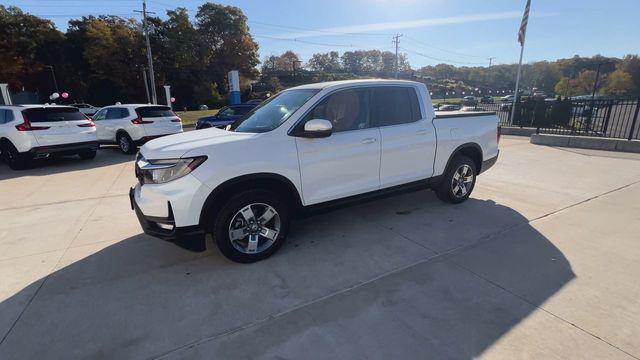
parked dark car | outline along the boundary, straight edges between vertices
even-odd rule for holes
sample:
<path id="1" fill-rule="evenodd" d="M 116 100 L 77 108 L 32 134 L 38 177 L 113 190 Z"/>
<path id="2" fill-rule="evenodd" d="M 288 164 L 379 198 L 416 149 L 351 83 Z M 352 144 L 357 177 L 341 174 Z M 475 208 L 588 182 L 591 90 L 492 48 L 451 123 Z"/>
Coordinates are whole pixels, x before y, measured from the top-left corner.
<path id="1" fill-rule="evenodd" d="M 495 102 L 493 98 L 493 97 L 486 95 L 481 98 L 480 103 L 485 104 L 493 104 Z"/>
<path id="2" fill-rule="evenodd" d="M 213 127 L 223 128 L 232 123 L 246 114 L 258 105 L 254 103 L 249 104 L 245 103 L 246 104 L 231 105 L 222 108 L 217 114 L 199 118 L 196 124 L 196 129 L 201 129 Z"/>

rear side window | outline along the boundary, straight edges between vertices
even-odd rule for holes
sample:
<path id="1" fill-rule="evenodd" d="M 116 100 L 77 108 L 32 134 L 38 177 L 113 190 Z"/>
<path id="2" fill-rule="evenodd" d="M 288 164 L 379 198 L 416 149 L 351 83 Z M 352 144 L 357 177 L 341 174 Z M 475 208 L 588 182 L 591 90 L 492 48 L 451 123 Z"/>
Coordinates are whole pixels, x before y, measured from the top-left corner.
<path id="1" fill-rule="evenodd" d="M 0 109 L 0 124 L 5 124 L 10 122 L 14 120 L 13 110 L 6 110 Z"/>
<path id="2" fill-rule="evenodd" d="M 125 108 L 108 108 L 106 112 L 105 119 L 120 119 L 125 118 L 129 116 L 128 110 Z"/>
<path id="3" fill-rule="evenodd" d="M 148 106 L 144 107 L 140 107 L 135 110 L 141 118 L 167 117 L 175 116 L 170 107 L 166 106 Z"/>
<path id="4" fill-rule="evenodd" d="M 29 122 L 33 123 L 42 122 L 49 122 L 70 121 L 85 120 L 86 118 L 84 114 L 80 112 L 78 108 L 31 108 L 23 110 L 23 114 L 28 118 Z"/>
<path id="5" fill-rule="evenodd" d="M 380 87 L 372 89 L 371 108 L 371 113 L 372 121 L 375 126 L 386 126 L 402 124 L 414 122 L 422 118 L 418 100 L 415 90 L 413 88 L 401 87 Z"/>

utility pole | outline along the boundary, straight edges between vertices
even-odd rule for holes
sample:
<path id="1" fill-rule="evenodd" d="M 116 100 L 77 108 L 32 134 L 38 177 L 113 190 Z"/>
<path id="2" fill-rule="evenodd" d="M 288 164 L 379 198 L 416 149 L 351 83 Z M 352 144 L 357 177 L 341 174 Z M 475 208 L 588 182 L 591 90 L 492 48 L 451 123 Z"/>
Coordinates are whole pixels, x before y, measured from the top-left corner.
<path id="1" fill-rule="evenodd" d="M 601 66 L 605 63 L 598 63 L 597 66 L 597 70 L 593 88 L 591 100 L 593 104 L 593 102 L 595 97 L 596 90 L 597 92 L 597 86 L 599 78 Z"/>
<path id="2" fill-rule="evenodd" d="M 147 14 L 156 14 L 153 12 L 147 12 L 146 7 L 146 0 L 143 0 L 142 4 L 143 6 L 143 11 L 135 10 L 133 11 L 137 12 L 141 12 L 143 15 L 143 31 L 145 35 L 146 44 L 148 61 L 150 82 L 152 103 L 157 105 L 157 98 L 155 82 L 155 76 L 154 72 L 152 55 L 149 37 L 149 28 L 147 20 Z"/>
<path id="3" fill-rule="evenodd" d="M 399 38 L 403 36 L 402 34 L 397 34 L 392 38 L 394 39 L 393 41 L 395 44 L 395 78 L 398 79 L 399 77 L 399 61 L 398 57 L 399 41 L 400 43 Z"/>
<path id="4" fill-rule="evenodd" d="M 488 58 L 489 62 L 489 67 L 493 66 L 492 65 L 492 60 L 496 58 L 494 57 L 490 57 Z"/>
<path id="5" fill-rule="evenodd" d="M 148 85 L 147 75 L 146 70 L 144 66 L 141 66 L 144 83 L 145 91 L 147 99 L 147 103 L 151 103 L 150 98 L 149 90 Z"/>

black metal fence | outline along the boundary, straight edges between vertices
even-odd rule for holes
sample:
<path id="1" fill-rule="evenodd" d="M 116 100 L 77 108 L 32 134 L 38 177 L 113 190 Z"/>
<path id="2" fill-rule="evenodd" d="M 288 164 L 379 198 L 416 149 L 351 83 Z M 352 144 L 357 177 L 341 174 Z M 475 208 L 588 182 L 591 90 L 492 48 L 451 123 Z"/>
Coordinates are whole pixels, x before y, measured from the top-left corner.
<path id="1" fill-rule="evenodd" d="M 596 137 L 605 137 L 631 140 L 640 138 L 640 99 L 616 99 L 556 100 L 552 101 L 529 99 L 516 103 L 513 124 L 510 123 L 510 116 L 513 107 L 512 103 L 476 104 L 477 109 L 495 111 L 499 118 L 501 126 L 531 127 L 537 128 L 537 132 L 545 134 L 574 135 Z"/>

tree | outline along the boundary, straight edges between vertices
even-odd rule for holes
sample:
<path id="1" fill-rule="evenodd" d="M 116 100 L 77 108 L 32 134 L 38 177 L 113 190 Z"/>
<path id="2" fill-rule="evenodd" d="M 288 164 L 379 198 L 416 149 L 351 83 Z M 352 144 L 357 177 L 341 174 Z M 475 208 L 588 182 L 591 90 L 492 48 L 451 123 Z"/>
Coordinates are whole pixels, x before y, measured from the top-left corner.
<path id="1" fill-rule="evenodd" d="M 631 93 L 635 95 L 640 95 L 640 57 L 637 55 L 626 55 L 618 66 L 618 70 L 619 69 L 627 73 L 631 76 L 634 85 L 634 89 Z"/>
<path id="2" fill-rule="evenodd" d="M 341 70 L 341 67 L 339 53 L 336 51 L 332 51 L 327 53 L 318 53 L 314 54 L 308 62 L 307 67 L 314 71 L 333 72 L 337 72 Z"/>
<path id="3" fill-rule="evenodd" d="M 622 70 L 618 69 L 613 72 L 609 75 L 607 80 L 607 84 L 604 90 L 605 93 L 611 95 L 618 95 L 618 96 L 630 94 L 634 89 L 634 84 L 631 75 L 626 72 Z"/>
<path id="4" fill-rule="evenodd" d="M 168 20 L 164 21 L 157 19 L 156 31 L 152 38 L 154 40 L 151 46 L 155 49 L 154 54 L 159 54 L 155 67 L 160 83 L 166 83 L 171 85 L 172 94 L 176 99 L 176 107 L 181 109 L 185 106 L 194 108 L 201 104 L 214 105 L 217 94 L 214 82 L 202 75 L 205 71 L 206 65 L 203 61 L 205 48 L 199 39 L 198 32 L 190 21 L 187 10 L 183 8 L 167 11 Z"/>
<path id="5" fill-rule="evenodd" d="M 288 50 L 280 55 L 272 55 L 266 58 L 263 62 L 262 70 L 263 72 L 286 71 L 294 71 L 298 66 L 297 64 L 301 63 L 299 56 L 292 51 Z"/>
<path id="6" fill-rule="evenodd" d="M 139 24 L 134 20 L 112 16 L 90 17 L 70 21 L 67 37 L 71 54 L 77 54 L 74 60 L 73 65 L 82 80 L 70 86 L 70 93 L 76 97 L 82 97 L 87 101 L 102 104 L 111 104 L 117 101 L 126 102 L 141 101 L 144 97 L 144 89 L 141 85 L 142 77 L 139 65 L 146 62 L 144 45 L 142 35 L 139 29 Z M 141 84 L 136 87 L 132 84 Z"/>
<path id="7" fill-rule="evenodd" d="M 56 29 L 52 22 L 23 12 L 18 8 L 12 6 L 6 7 L 0 4 L 0 78 L 3 82 L 7 82 L 14 91 L 23 87 L 32 88 L 42 87 L 43 83 L 50 85 L 44 87 L 48 92 L 53 89 L 50 73 L 43 71 L 46 65 L 58 66 L 58 61 L 62 60 L 64 35 Z"/>
<path id="8" fill-rule="evenodd" d="M 211 3 L 205 3 L 199 7 L 196 16 L 196 28 L 203 48 L 204 76 L 214 81 L 220 90 L 226 89 L 226 75 L 231 70 L 238 70 L 246 76 L 253 76 L 257 75 L 256 67 L 259 62 L 257 52 L 258 46 L 250 34 L 246 17 L 239 7 L 227 6 Z"/>
<path id="9" fill-rule="evenodd" d="M 578 95 L 582 92 L 578 87 L 576 81 L 571 79 L 567 77 L 562 77 L 554 87 L 555 93 L 562 96 L 573 96 Z"/>

